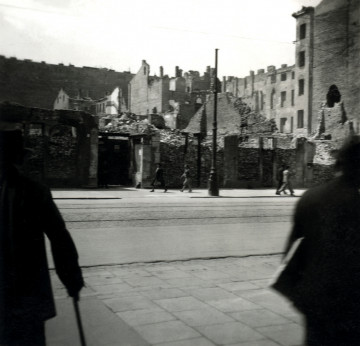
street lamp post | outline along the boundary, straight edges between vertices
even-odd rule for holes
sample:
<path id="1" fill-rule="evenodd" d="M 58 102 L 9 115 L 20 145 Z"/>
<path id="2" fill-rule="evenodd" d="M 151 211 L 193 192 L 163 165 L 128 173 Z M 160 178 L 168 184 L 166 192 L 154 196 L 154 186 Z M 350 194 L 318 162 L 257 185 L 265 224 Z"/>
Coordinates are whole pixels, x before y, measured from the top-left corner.
<path id="1" fill-rule="evenodd" d="M 213 127 L 212 132 L 213 130 L 212 147 L 212 160 L 210 173 L 209 182 L 208 194 L 211 196 L 219 196 L 219 191 L 217 177 L 216 161 L 217 139 L 217 91 L 218 87 L 217 82 L 217 75 L 218 53 L 218 49 L 215 49 L 215 62 L 214 81 L 213 86 L 214 84 L 214 102 L 213 123 Z"/>

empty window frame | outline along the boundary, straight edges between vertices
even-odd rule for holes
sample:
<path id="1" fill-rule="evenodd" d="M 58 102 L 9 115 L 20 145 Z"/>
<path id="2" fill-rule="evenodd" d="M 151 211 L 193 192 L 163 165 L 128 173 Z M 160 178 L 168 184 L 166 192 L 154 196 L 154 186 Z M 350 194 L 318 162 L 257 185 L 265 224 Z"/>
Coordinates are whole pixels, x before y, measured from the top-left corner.
<path id="1" fill-rule="evenodd" d="M 286 81 L 287 77 L 287 76 L 286 72 L 282 73 L 281 74 L 281 81 Z"/>
<path id="2" fill-rule="evenodd" d="M 281 107 L 285 107 L 284 106 L 286 99 L 286 91 L 282 91 L 280 95 Z"/>
<path id="3" fill-rule="evenodd" d="M 299 36 L 300 41 L 301 39 L 305 39 L 306 37 L 306 24 L 302 24 L 300 25 Z"/>
<path id="4" fill-rule="evenodd" d="M 304 110 L 298 110 L 297 113 L 297 128 L 303 128 L 304 126 Z"/>
<path id="5" fill-rule="evenodd" d="M 300 51 L 298 57 L 298 66 L 301 67 L 305 66 L 305 51 Z"/>
<path id="6" fill-rule="evenodd" d="M 305 81 L 304 79 L 299 79 L 298 84 L 298 95 L 304 95 Z"/>
<path id="7" fill-rule="evenodd" d="M 271 83 L 276 83 L 276 74 L 272 74 L 271 77 Z"/>
<path id="8" fill-rule="evenodd" d="M 273 109 L 275 104 L 275 98 L 276 94 L 274 89 L 273 89 L 270 96 L 270 109 Z"/>

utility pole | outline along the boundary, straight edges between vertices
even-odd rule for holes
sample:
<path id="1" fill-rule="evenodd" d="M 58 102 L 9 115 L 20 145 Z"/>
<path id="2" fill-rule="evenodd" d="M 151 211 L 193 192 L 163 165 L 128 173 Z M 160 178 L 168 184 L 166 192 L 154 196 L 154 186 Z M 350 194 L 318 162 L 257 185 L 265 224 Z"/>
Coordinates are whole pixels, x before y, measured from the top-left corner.
<path id="1" fill-rule="evenodd" d="M 209 182 L 208 194 L 211 196 L 219 196 L 218 182 L 217 177 L 216 161 L 217 141 L 217 91 L 218 87 L 217 82 L 217 76 L 218 54 L 218 49 L 215 49 L 215 66 L 213 87 L 214 101 L 213 125 L 212 152 L 212 160 L 210 173 Z"/>

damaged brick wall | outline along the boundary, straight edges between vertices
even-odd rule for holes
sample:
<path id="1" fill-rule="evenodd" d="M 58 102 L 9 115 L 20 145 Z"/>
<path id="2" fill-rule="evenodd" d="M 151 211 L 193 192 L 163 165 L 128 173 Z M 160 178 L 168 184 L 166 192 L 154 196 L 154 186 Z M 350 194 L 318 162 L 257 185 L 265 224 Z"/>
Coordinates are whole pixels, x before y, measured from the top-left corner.
<path id="1" fill-rule="evenodd" d="M 353 78 L 358 75 L 360 70 L 359 64 L 360 40 L 359 22 L 360 4 L 359 0 L 339 0 L 337 1 L 323 1 L 315 9 L 314 44 L 314 73 L 313 100 L 313 129 L 317 128 L 317 113 L 323 102 L 326 101 L 326 96 L 331 85 L 336 85 L 341 95 L 341 101 L 343 101 L 348 118 L 359 123 L 359 112 L 360 102 L 357 96 L 360 89 L 360 83 L 359 78 Z M 358 132 L 358 125 L 354 126 Z"/>
<path id="2" fill-rule="evenodd" d="M 78 143 L 77 138 L 72 135 L 72 128 L 68 126 L 60 125 L 56 127 L 57 132 L 50 136 L 49 135 L 47 146 L 48 150 L 46 164 L 46 170 L 45 174 L 47 179 L 51 185 L 65 186 L 70 184 L 70 181 L 77 181 L 77 149 Z"/>
<path id="3" fill-rule="evenodd" d="M 96 118 L 88 113 L 64 110 L 56 111 L 25 107 L 5 102 L 0 104 L 0 124 L 22 124 L 24 131 L 25 145 L 33 151 L 28 155 L 24 170 L 24 172 L 31 177 L 41 181 L 52 187 L 76 187 L 85 186 L 92 187 L 97 185 L 96 171 L 97 167 L 97 145 L 98 135 Z"/>
<path id="4" fill-rule="evenodd" d="M 184 170 L 184 165 L 189 164 L 191 171 L 191 175 L 194 187 L 198 187 L 200 182 L 200 188 L 207 188 L 211 166 L 212 152 L 211 145 L 208 143 L 201 143 L 201 158 L 200 167 L 198 167 L 198 145 L 197 140 L 190 140 L 185 154 L 185 138 L 183 141 L 179 141 L 176 143 L 172 143 L 169 141 L 162 141 L 160 144 L 160 155 L 164 170 L 167 185 L 172 188 L 179 188 L 182 186 L 183 180 L 181 176 Z M 223 169 L 224 153 L 223 148 L 218 148 L 217 155 L 217 170 L 219 187 L 223 186 L 223 179 L 224 174 Z"/>

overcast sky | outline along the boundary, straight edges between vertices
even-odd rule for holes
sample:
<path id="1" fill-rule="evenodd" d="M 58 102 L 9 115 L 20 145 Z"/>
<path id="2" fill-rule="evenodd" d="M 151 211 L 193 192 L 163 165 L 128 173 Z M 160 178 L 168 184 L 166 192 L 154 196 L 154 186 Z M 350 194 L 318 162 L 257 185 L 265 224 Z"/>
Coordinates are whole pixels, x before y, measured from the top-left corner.
<path id="1" fill-rule="evenodd" d="M 121 71 L 138 72 L 143 58 L 150 64 L 151 74 L 159 74 L 159 66 L 164 66 L 164 73 L 173 76 L 176 65 L 185 71 L 196 70 L 203 73 L 208 65 L 214 66 L 215 48 L 219 48 L 218 77 L 234 75 L 240 77 L 248 74 L 250 70 L 265 68 L 269 65 L 294 64 L 295 19 L 290 15 L 305 6 L 317 6 L 322 0 L 0 0 L 0 28 L 1 36 L 0 54 L 10 57 L 14 56 L 20 59 L 30 59 L 40 62 L 72 64 L 78 66 L 106 67 Z"/>

